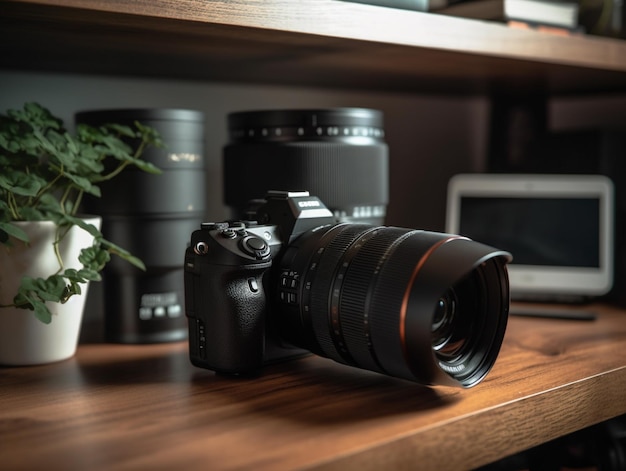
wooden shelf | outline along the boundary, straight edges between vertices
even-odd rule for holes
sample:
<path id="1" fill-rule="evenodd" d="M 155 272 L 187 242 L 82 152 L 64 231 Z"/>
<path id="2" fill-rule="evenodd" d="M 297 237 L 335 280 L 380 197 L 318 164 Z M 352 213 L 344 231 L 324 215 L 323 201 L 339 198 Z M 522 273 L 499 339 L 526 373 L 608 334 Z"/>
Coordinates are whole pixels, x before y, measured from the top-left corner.
<path id="1" fill-rule="evenodd" d="M 561 37 L 538 32 L 517 30 L 496 23 L 350 3 L 337 0 L 310 0 L 295 2 L 284 0 L 255 1 L 159 0 L 141 2 L 82 0 L 13 0 L 0 2 L 0 51 L 3 68 L 107 74 L 119 74 L 320 86 L 379 89 L 395 91 L 458 93 L 479 93 L 504 91 L 560 93 L 626 92 L 626 41 L 587 36 Z"/>
<path id="2" fill-rule="evenodd" d="M 5 469 L 41 469 L 58 466 L 64 469 L 157 469 L 353 470 L 408 469 L 417 462 L 421 470 L 470 469 L 626 412 L 626 311 L 604 306 L 591 306 L 600 314 L 594 322 L 511 318 L 499 360 L 484 382 L 469 390 L 440 387 L 430 388 L 349 367 L 313 356 L 271 367 L 256 379 L 237 379 L 222 377 L 189 365 L 186 343 L 139 346 L 92 344 L 80 346 L 76 358 L 47 366 L 2 369 L 0 376 L 0 451 Z"/>
<path id="3" fill-rule="evenodd" d="M 84 344 L 72 360 L 40 367 L 4 368 L 0 371 L 0 467 L 11 469 L 144 469 L 367 470 L 409 468 L 418 463 L 421 470 L 471 469 L 626 412 L 626 311 L 598 305 L 599 319 L 591 322 L 512 318 L 498 362 L 485 381 L 471 390 L 429 388 L 336 364 L 314 356 L 271 367 L 256 379 L 229 379 L 190 366 L 186 343 L 145 346 Z M 355 4 L 336 0 L 228 0 L 0 0 L 0 67 L 4 69 L 156 77 L 443 94 L 533 93 L 570 94 L 626 92 L 626 42 L 586 36 L 565 38 L 529 31 L 514 30 L 499 24 Z"/>

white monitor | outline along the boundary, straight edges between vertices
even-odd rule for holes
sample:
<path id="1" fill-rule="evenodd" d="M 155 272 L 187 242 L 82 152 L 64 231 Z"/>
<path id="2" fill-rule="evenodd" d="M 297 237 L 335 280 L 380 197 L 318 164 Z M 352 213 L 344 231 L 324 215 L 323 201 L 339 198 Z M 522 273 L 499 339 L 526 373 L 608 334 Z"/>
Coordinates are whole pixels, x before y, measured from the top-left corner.
<path id="1" fill-rule="evenodd" d="M 613 229 L 614 207 L 613 184 L 607 177 L 594 175 L 459 174 L 450 179 L 448 189 L 446 231 L 466 236 L 474 240 L 511 252 L 514 260 L 508 265 L 512 299 L 549 300 L 566 301 L 602 295 L 611 289 L 613 281 Z"/>

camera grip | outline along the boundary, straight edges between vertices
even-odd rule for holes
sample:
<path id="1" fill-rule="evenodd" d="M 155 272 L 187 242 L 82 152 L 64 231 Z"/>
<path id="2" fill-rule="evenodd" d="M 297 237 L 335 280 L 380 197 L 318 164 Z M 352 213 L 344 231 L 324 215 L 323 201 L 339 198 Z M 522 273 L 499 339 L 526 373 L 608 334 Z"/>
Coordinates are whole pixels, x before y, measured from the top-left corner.
<path id="1" fill-rule="evenodd" d="M 191 305 L 187 304 L 187 313 L 189 324 L 191 360 L 193 364 L 219 372 L 234 374 L 247 372 L 261 367 L 263 361 L 265 344 L 266 300 L 262 281 L 266 268 L 251 267 L 235 270 L 230 267 L 204 266 L 200 274 L 185 273 L 193 284 Z"/>

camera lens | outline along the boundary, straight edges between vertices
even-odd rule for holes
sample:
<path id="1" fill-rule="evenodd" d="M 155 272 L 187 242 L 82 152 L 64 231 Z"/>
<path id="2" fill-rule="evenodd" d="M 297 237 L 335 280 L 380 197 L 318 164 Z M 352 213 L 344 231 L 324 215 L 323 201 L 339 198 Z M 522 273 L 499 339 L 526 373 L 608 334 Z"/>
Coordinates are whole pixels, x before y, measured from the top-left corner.
<path id="1" fill-rule="evenodd" d="M 115 256 L 104 270 L 105 335 L 108 341 L 124 343 L 154 343 L 180 340 L 187 337 L 187 324 L 183 307 L 184 289 L 182 268 L 179 255 L 187 244 L 188 236 L 202 221 L 205 209 L 204 114 L 200 111 L 181 109 L 115 109 L 86 111 L 76 114 L 76 122 L 96 126 L 108 123 L 118 123 L 132 127 L 135 121 L 156 129 L 165 143 L 165 148 L 147 148 L 142 157 L 161 169 L 163 174 L 153 175 L 134 169 L 127 169 L 114 180 L 100 184 L 103 198 L 86 198 L 84 209 L 103 216 L 103 234 L 111 241 L 127 249 L 145 263 L 147 271 L 143 272 Z M 127 143 L 134 148 L 139 144 L 131 140 Z"/>
<path id="2" fill-rule="evenodd" d="M 383 116 L 380 111 L 361 108 L 337 108 L 320 110 L 283 110 L 253 111 L 233 113 L 228 116 L 230 142 L 224 149 L 224 202 L 234 209 L 236 217 L 245 218 L 251 200 L 264 198 L 268 190 L 307 190 L 319 197 L 335 215 L 338 221 L 380 224 L 384 222 L 388 200 L 388 149 L 384 139 Z"/>
<path id="3" fill-rule="evenodd" d="M 278 268 L 276 307 L 280 336 L 295 345 L 346 364 L 426 384 L 445 384 L 471 387 L 483 379 L 494 364 L 502 342 L 508 317 L 509 289 L 506 264 L 510 258 L 509 254 L 459 236 L 391 227 L 380 227 L 358 224 L 339 224 L 325 229 L 309 232 L 294 241 L 286 250 Z M 284 296 L 285 286 L 280 279 L 287 274 L 299 281 L 291 296 Z"/>

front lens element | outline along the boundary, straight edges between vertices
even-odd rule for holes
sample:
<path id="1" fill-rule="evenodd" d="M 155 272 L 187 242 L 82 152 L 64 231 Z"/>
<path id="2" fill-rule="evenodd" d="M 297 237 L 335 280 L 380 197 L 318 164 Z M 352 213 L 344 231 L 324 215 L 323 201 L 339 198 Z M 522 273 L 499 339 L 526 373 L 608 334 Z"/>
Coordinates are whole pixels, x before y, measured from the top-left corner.
<path id="1" fill-rule="evenodd" d="M 462 324 L 462 319 L 457 319 L 457 311 L 459 308 L 459 302 L 454 288 L 450 288 L 437 302 L 434 311 L 433 324 L 432 322 L 433 341 L 432 345 L 434 349 L 440 357 L 448 359 L 456 357 L 461 351 L 466 342 L 466 337 L 468 333 Z"/>

